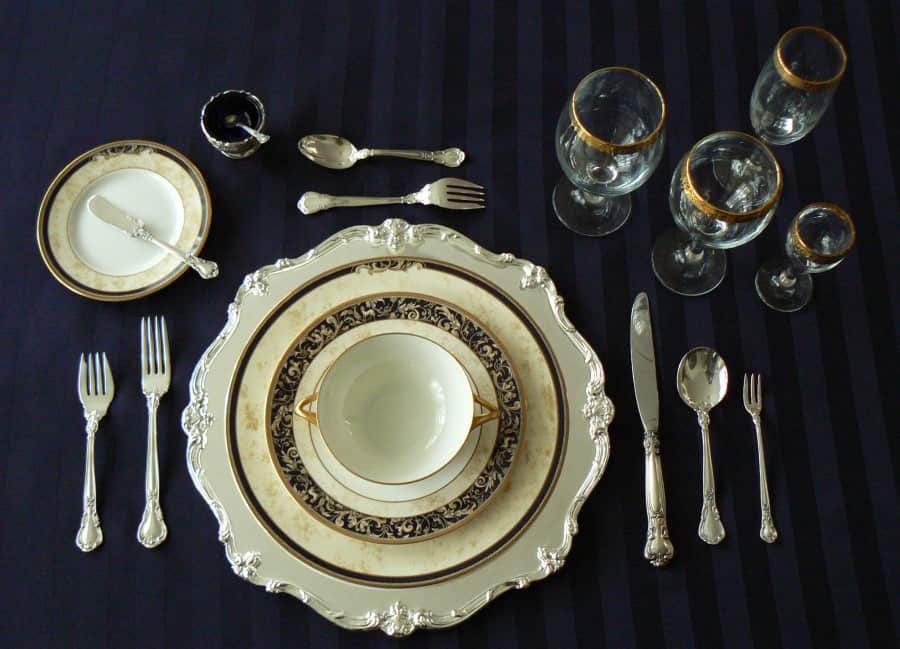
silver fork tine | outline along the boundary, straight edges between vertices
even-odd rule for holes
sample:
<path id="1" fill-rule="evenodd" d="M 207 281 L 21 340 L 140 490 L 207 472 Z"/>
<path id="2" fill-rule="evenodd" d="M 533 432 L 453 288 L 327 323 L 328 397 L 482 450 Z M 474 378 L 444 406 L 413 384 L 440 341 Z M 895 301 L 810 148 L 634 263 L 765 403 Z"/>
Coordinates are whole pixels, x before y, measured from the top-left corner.
<path id="1" fill-rule="evenodd" d="M 448 184 L 446 188 L 448 193 L 454 193 L 471 196 L 484 196 L 485 192 L 482 190 L 472 189 Z"/>
<path id="2" fill-rule="evenodd" d="M 100 354 L 97 352 L 94 353 L 94 367 L 96 382 L 96 394 L 101 395 L 105 394 L 105 387 L 102 366 L 100 362 Z"/>
<path id="3" fill-rule="evenodd" d="M 757 403 L 761 406 L 762 404 L 762 395 L 761 378 L 761 374 L 757 374 L 756 379 L 757 379 L 756 398 Z"/>
<path id="4" fill-rule="evenodd" d="M 88 394 L 87 385 L 87 368 L 85 360 L 84 353 L 81 353 L 79 361 L 78 384 L 79 392 L 82 398 Z"/>
<path id="5" fill-rule="evenodd" d="M 88 354 L 88 394 L 93 396 L 97 394 L 96 383 L 96 371 L 92 354 Z"/>
<path id="6" fill-rule="evenodd" d="M 163 373 L 161 342 L 160 324 L 158 316 L 154 316 L 153 320 L 154 322 L 154 347 L 156 367 L 156 373 L 159 374 Z"/>
<path id="7" fill-rule="evenodd" d="M 473 203 L 457 201 L 453 201 L 453 209 L 463 210 L 478 209 L 483 209 L 485 204 L 481 203 Z"/>
<path id="8" fill-rule="evenodd" d="M 163 372 L 167 374 L 170 370 L 170 356 L 166 323 L 164 315 L 161 319 L 162 347 L 163 357 Z"/>
<path id="9" fill-rule="evenodd" d="M 743 379 L 743 402 L 746 410 L 750 408 L 750 399 L 748 383 L 748 376 L 745 372 Z"/>
<path id="10" fill-rule="evenodd" d="M 146 318 L 142 317 L 140 325 L 140 340 L 141 362 L 141 373 L 147 373 L 148 369 L 147 341 L 146 328 Z"/>
<path id="11" fill-rule="evenodd" d="M 103 372 L 104 394 L 110 393 L 112 380 L 111 379 L 111 371 L 106 354 L 103 351 L 102 355 L 102 359 L 103 363 L 102 368 Z"/>
<path id="12" fill-rule="evenodd" d="M 464 189 L 484 190 L 484 187 L 477 184 L 473 182 L 461 179 L 453 178 L 449 180 L 447 187 L 456 187 Z"/>

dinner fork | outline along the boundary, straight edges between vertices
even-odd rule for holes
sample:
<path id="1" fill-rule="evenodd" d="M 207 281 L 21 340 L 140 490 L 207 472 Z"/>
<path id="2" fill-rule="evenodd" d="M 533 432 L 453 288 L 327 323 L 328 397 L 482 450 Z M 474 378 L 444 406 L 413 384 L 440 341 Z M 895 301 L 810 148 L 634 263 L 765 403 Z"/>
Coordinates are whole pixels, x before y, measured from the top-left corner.
<path id="1" fill-rule="evenodd" d="M 745 374 L 743 385 L 743 401 L 745 409 L 751 416 L 754 424 L 757 440 L 759 471 L 760 499 L 761 503 L 761 519 L 760 538 L 767 543 L 774 543 L 778 536 L 772 515 L 767 480 L 761 421 L 762 399 L 761 375 Z"/>
<path id="2" fill-rule="evenodd" d="M 421 188 L 419 191 L 398 197 L 335 196 L 316 192 L 306 192 L 300 198 L 297 204 L 298 209 L 305 214 L 310 214 L 335 207 L 346 207 L 400 204 L 411 204 L 432 205 L 448 209 L 464 210 L 485 208 L 485 196 L 484 187 L 469 181 L 453 178 L 442 178 Z"/>
<path id="3" fill-rule="evenodd" d="M 167 527 L 164 520 L 159 498 L 160 493 L 157 440 L 157 410 L 161 397 L 169 390 L 171 379 L 170 354 L 165 317 L 141 318 L 141 388 L 146 399 L 148 414 L 148 429 L 145 483 L 145 507 L 137 533 L 137 539 L 145 548 L 154 548 L 163 542 L 167 535 Z"/>
<path id="4" fill-rule="evenodd" d="M 97 508 L 94 460 L 94 443 L 100 420 L 104 417 L 114 396 L 114 384 L 112 374 L 105 354 L 94 353 L 80 356 L 78 379 L 78 389 L 79 399 L 82 405 L 86 422 L 87 443 L 83 495 L 83 508 L 80 525 L 76 538 L 76 546 L 84 552 L 89 552 L 97 548 L 104 540 Z"/>

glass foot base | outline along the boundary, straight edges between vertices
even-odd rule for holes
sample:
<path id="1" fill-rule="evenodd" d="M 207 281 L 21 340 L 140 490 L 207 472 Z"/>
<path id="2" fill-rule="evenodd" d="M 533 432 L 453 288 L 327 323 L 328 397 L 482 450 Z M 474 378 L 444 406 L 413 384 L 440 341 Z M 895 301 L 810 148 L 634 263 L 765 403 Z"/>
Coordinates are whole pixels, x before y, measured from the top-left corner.
<path id="1" fill-rule="evenodd" d="M 762 265 L 755 276 L 755 285 L 757 293 L 764 304 L 777 311 L 784 312 L 792 312 L 800 310 L 809 303 L 812 293 L 812 279 L 808 273 L 795 274 L 790 278 L 794 284 L 785 286 L 785 279 L 782 275 L 786 268 L 785 262 L 781 260 L 770 260 Z"/>
<path id="2" fill-rule="evenodd" d="M 584 236 L 599 237 L 611 234 L 623 226 L 628 219 L 631 209 L 631 200 L 629 195 L 610 197 L 589 194 L 574 186 L 567 178 L 563 177 L 554 188 L 552 196 L 553 208 L 559 220 L 570 230 Z"/>
<path id="3" fill-rule="evenodd" d="M 658 280 L 668 289 L 678 294 L 686 296 L 698 296 L 711 292 L 722 282 L 726 273 L 727 259 L 723 250 L 694 247 L 690 238 L 680 230 L 671 228 L 658 237 L 651 252 L 651 261 L 653 270 Z"/>

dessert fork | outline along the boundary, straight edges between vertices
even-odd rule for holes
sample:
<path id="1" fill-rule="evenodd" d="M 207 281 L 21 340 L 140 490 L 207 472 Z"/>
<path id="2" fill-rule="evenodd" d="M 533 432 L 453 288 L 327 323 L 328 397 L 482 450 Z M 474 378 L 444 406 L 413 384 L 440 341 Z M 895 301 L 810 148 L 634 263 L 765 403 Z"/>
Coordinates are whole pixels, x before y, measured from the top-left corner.
<path id="1" fill-rule="evenodd" d="M 433 205 L 444 208 L 462 210 L 485 208 L 485 196 L 484 187 L 469 181 L 453 178 L 442 178 L 421 188 L 419 191 L 398 197 L 335 196 L 313 192 L 307 192 L 302 195 L 297 204 L 298 209 L 305 214 L 310 214 L 335 207 L 345 207 L 399 204 L 410 204 Z"/>
<path id="2" fill-rule="evenodd" d="M 752 417 L 756 433 L 758 452 L 760 497 L 761 505 L 761 519 L 760 538 L 767 543 L 774 543 L 778 536 L 772 515 L 767 480 L 761 421 L 762 400 L 761 375 L 745 374 L 743 385 L 743 401 L 745 409 Z"/>
<path id="3" fill-rule="evenodd" d="M 83 495 L 83 510 L 79 529 L 76 536 L 76 546 L 84 552 L 89 552 L 97 548 L 104 540 L 97 509 L 94 458 L 94 443 L 100 420 L 104 417 L 114 396 L 114 384 L 112 375 L 105 353 L 101 354 L 95 353 L 86 355 L 81 353 L 79 364 L 78 385 L 79 399 L 82 405 L 86 422 L 87 443 Z"/>
<path id="4" fill-rule="evenodd" d="M 141 318 L 141 388 L 146 399 L 148 414 L 148 429 L 145 483 L 145 508 L 137 533 L 137 539 L 145 548 L 154 548 L 163 542 L 167 535 L 167 527 L 164 520 L 159 498 L 159 478 L 157 436 L 157 410 L 161 397 L 169 390 L 171 378 L 170 356 L 165 317 Z"/>

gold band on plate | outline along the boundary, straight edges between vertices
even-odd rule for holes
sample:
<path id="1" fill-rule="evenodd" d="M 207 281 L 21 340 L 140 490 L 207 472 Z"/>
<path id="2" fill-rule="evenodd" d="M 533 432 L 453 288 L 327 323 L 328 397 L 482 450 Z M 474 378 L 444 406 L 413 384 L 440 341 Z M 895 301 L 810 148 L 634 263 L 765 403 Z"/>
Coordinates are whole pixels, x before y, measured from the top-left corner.
<path id="1" fill-rule="evenodd" d="M 825 264 L 837 261 L 843 258 L 855 243 L 856 235 L 855 225 L 847 211 L 835 204 L 828 202 L 818 202 L 805 206 L 791 224 L 789 231 L 790 241 L 799 254 L 814 263 Z M 822 253 L 817 251 L 804 240 L 799 230 L 799 215 L 811 209 L 821 209 L 829 211 L 834 214 L 847 225 L 850 233 L 850 241 L 840 250 L 833 253 Z"/>
<path id="2" fill-rule="evenodd" d="M 651 145 L 661 136 L 666 117 L 666 105 L 664 97 L 659 87 L 648 77 L 642 73 L 632 68 L 620 66 L 614 66 L 601 69 L 591 73 L 581 80 L 573 93 L 569 106 L 570 118 L 574 129 L 579 138 L 591 147 L 612 155 L 634 153 Z M 591 77 L 597 73 L 606 71 L 625 71 L 638 77 L 654 89 L 659 97 L 661 108 L 661 115 L 658 123 L 652 132 L 639 141 L 627 144 L 616 144 L 598 137 L 590 132 L 583 124 L 577 113 L 575 103 L 579 88 Z"/>
<path id="3" fill-rule="evenodd" d="M 812 26 L 799 26 L 791 29 L 783 34 L 776 45 L 773 57 L 774 66 L 780 77 L 791 86 L 804 91 L 819 92 L 831 89 L 837 86 L 844 75 L 847 65 L 847 53 L 842 43 L 832 34 L 823 28 Z M 812 32 L 822 37 L 830 42 L 840 54 L 842 60 L 840 69 L 836 75 L 828 79 L 820 80 L 812 80 L 799 76 L 788 67 L 783 54 L 783 47 L 787 38 L 801 31 Z"/>
<path id="4" fill-rule="evenodd" d="M 719 131 L 700 139 L 690 150 L 683 161 L 681 171 L 681 182 L 683 191 L 692 205 L 709 217 L 730 223 L 735 223 L 755 220 L 767 214 L 778 201 L 782 192 L 783 182 L 781 167 L 769 148 L 759 139 L 743 132 L 733 131 Z M 776 172 L 776 187 L 770 199 L 760 207 L 748 212 L 737 212 L 718 207 L 711 203 L 698 192 L 690 172 L 691 159 L 697 148 L 711 137 L 725 134 L 736 135 L 751 141 L 759 145 L 771 159 L 774 164 Z"/>

